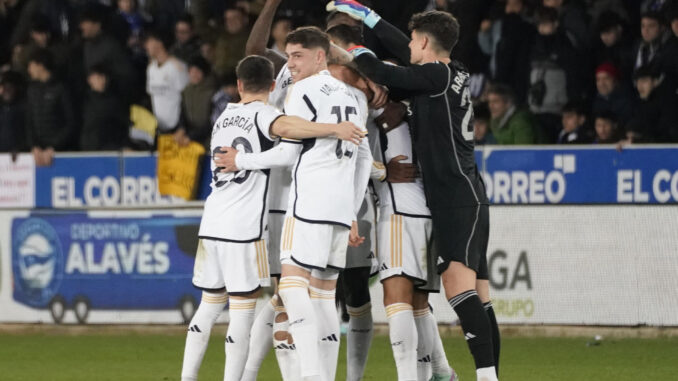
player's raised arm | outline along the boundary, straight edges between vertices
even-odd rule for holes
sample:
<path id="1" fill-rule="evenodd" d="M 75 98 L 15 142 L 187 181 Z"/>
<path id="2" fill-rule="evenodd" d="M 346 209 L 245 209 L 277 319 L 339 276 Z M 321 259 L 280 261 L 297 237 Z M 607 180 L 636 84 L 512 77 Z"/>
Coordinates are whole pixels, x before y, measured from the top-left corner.
<path id="1" fill-rule="evenodd" d="M 246 43 L 246 55 L 261 55 L 266 57 L 274 63 L 275 73 L 279 72 L 282 67 L 286 62 L 286 58 L 274 51 L 266 47 L 270 35 L 271 27 L 277 9 L 282 0 L 267 0 L 262 10 L 254 24 Z"/>
<path id="2" fill-rule="evenodd" d="M 363 22 L 365 26 L 373 30 L 380 41 L 386 49 L 403 63 L 410 63 L 410 53 L 408 45 L 410 40 L 404 33 L 394 26 L 381 18 L 376 12 L 354 0 L 333 0 L 328 3 L 326 7 L 327 11 L 336 11 L 344 13 L 355 19 Z"/>

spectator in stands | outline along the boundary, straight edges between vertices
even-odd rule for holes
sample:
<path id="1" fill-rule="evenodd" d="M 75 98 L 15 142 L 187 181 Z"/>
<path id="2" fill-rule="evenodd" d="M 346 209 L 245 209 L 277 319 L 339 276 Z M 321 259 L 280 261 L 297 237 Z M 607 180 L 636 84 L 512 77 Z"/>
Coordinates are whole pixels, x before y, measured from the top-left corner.
<path id="1" fill-rule="evenodd" d="M 562 129 L 558 135 L 557 144 L 583 144 L 590 143 L 591 139 L 590 140 L 585 130 L 586 118 L 586 112 L 582 103 L 572 101 L 564 106 L 562 116 Z"/>
<path id="2" fill-rule="evenodd" d="M 590 34 L 587 22 L 588 21 L 585 9 L 577 1 L 555 0 L 543 0 L 543 6 L 556 9 L 558 16 L 558 22 L 565 34 L 570 40 L 574 48 L 580 51 L 587 50 L 590 45 Z"/>
<path id="3" fill-rule="evenodd" d="M 619 78 L 620 77 L 619 70 L 612 63 L 606 62 L 599 65 L 595 70 L 596 86 L 597 92 L 593 102 L 592 110 L 595 115 L 602 111 L 612 111 L 621 125 L 625 125 L 631 117 L 633 105 L 633 99 L 632 95 L 628 89 L 620 83 Z"/>
<path id="4" fill-rule="evenodd" d="M 287 35 L 293 29 L 293 25 L 291 20 L 286 18 L 280 18 L 274 22 L 271 31 L 271 35 L 273 42 L 271 49 L 275 51 L 285 57 L 285 42 Z"/>
<path id="5" fill-rule="evenodd" d="M 201 42 L 199 37 L 195 34 L 193 26 L 193 17 L 189 14 L 185 14 L 176 22 L 174 32 L 175 38 L 175 42 L 170 51 L 172 55 L 180 59 L 187 64 L 194 56 L 200 55 L 200 50 Z"/>
<path id="6" fill-rule="evenodd" d="M 26 73 L 28 61 L 29 57 L 36 51 L 42 49 L 46 49 L 50 51 L 55 61 L 55 66 L 57 73 L 61 73 L 61 69 L 65 66 L 67 57 L 65 53 L 66 48 L 61 42 L 53 40 L 50 29 L 49 21 L 45 15 L 38 14 L 33 18 L 30 29 L 29 40 L 25 45 L 16 45 L 14 48 L 14 61 L 12 65 L 14 70 L 20 71 L 22 73 Z"/>
<path id="7" fill-rule="evenodd" d="M 663 15 L 658 12 L 651 11 L 643 14 L 641 18 L 641 39 L 634 50 L 634 69 L 650 65 L 654 65 L 659 68 L 663 68 L 663 56 L 667 41 L 670 36 L 665 27 Z"/>
<path id="8" fill-rule="evenodd" d="M 615 115 L 608 111 L 603 111 L 596 115 L 594 123 L 595 131 L 595 137 L 592 144 L 614 144 L 619 142 L 621 134 L 619 130 L 617 121 Z"/>
<path id="9" fill-rule="evenodd" d="M 27 136 L 27 144 L 31 148 L 37 165 L 50 165 L 54 155 L 54 151 L 61 151 L 73 149 L 75 145 L 72 141 L 74 129 L 74 117 L 69 97 L 64 85 L 57 80 L 53 74 L 54 68 L 54 62 L 50 52 L 46 50 L 37 50 L 29 59 L 28 71 L 32 82 L 28 85 L 27 98 L 26 128 Z"/>
<path id="10" fill-rule="evenodd" d="M 535 34 L 534 26 L 526 19 L 523 0 L 507 0 L 502 13 L 495 21 L 488 20 L 482 21 L 478 35 L 478 42 L 482 52 L 490 57 L 489 67 L 490 79 L 500 83 L 505 83 L 511 86 L 516 96 L 516 102 L 520 104 L 526 100 L 530 69 L 529 64 L 529 55 L 533 38 Z"/>
<path id="11" fill-rule="evenodd" d="M 474 139 L 475 145 L 497 144 L 497 142 L 490 130 L 490 113 L 487 104 L 481 103 L 474 107 Z"/>
<path id="12" fill-rule="evenodd" d="M 0 79 L 0 152 L 19 152 L 27 149 L 25 139 L 26 132 L 25 128 L 26 108 L 26 104 L 24 94 L 24 81 L 21 74 L 17 72 L 5 72 Z"/>
<path id="13" fill-rule="evenodd" d="M 158 133 L 173 133 L 179 122 L 181 107 L 181 93 L 188 83 L 188 71 L 186 65 L 178 59 L 170 55 L 167 49 L 167 42 L 159 32 L 151 32 L 146 36 L 145 47 L 150 60 L 147 70 L 147 78 L 146 89 L 151 98 L 153 112 L 158 121 Z"/>
<path id="14" fill-rule="evenodd" d="M 513 93 L 509 86 L 497 84 L 488 89 L 488 104 L 491 116 L 490 127 L 492 133 L 498 144 L 506 145 L 515 144 L 529 145 L 537 143 L 537 138 L 532 117 L 528 111 L 524 110 L 519 110 L 515 104 Z"/>
<path id="15" fill-rule="evenodd" d="M 136 1 L 134 0 L 117 0 L 117 14 L 125 23 L 127 30 L 126 44 L 135 54 L 143 52 L 143 48 L 142 37 L 145 25 L 147 22 L 142 13 L 138 11 Z"/>
<path id="16" fill-rule="evenodd" d="M 558 16 L 557 11 L 553 8 L 544 7 L 539 9 L 536 14 L 538 31 L 530 56 L 530 86 L 528 98 L 530 109 L 536 117 L 540 130 L 548 143 L 554 143 L 560 128 L 560 115 L 562 108 L 569 99 L 578 99 L 581 94 L 580 76 L 579 71 L 581 66 L 585 66 L 577 60 L 577 54 L 570 41 L 559 28 Z"/>
<path id="17" fill-rule="evenodd" d="M 620 16 L 613 12 L 608 11 L 601 14 L 598 20 L 598 38 L 596 52 L 596 60 L 595 64 L 599 65 L 606 62 L 610 63 L 619 69 L 619 79 L 624 80 L 630 80 L 631 78 L 633 65 L 632 64 L 633 48 L 631 39 L 626 37 L 624 24 Z"/>
<path id="18" fill-rule="evenodd" d="M 84 151 L 119 150 L 124 146 L 128 132 L 129 120 L 129 112 L 117 95 L 109 90 L 109 76 L 104 66 L 95 66 L 90 69 L 87 79 L 90 91 L 84 105 L 83 126 L 80 135 L 80 149 Z"/>
<path id="19" fill-rule="evenodd" d="M 139 90 L 139 86 L 130 57 L 127 52 L 116 39 L 107 33 L 102 29 L 103 15 L 98 7 L 86 7 L 82 13 L 80 19 L 80 27 L 84 41 L 83 51 L 84 59 L 84 70 L 83 77 L 88 73 L 91 68 L 95 66 L 102 66 L 110 73 L 111 77 L 110 85 L 115 85 L 112 88 L 123 100 L 126 103 L 130 102 L 136 95 Z"/>
<path id="20" fill-rule="evenodd" d="M 243 58 L 245 54 L 245 46 L 249 35 L 248 20 L 247 13 L 241 8 L 240 7 L 229 8 L 224 11 L 224 29 L 216 41 L 215 48 L 215 63 L 214 70 L 220 76 L 232 74 L 239 60 Z"/>
<path id="21" fill-rule="evenodd" d="M 634 108 L 634 116 L 627 129 L 627 138 L 632 142 L 659 143 L 678 143 L 678 98 L 674 90 L 667 88 L 664 82 L 665 77 L 652 66 L 639 68 L 634 77 L 639 99 L 637 104 Z"/>
<path id="22" fill-rule="evenodd" d="M 665 73 L 667 77 L 667 83 L 675 89 L 678 89 L 678 1 L 675 1 L 667 10 L 666 14 L 670 25 L 670 36 L 666 44 L 666 50 L 662 69 Z"/>
<path id="23" fill-rule="evenodd" d="M 218 118 L 226 107 L 229 102 L 239 102 L 239 96 L 236 85 L 235 73 L 230 76 L 221 77 L 220 82 L 220 87 L 211 99 L 211 124 L 215 123 Z"/>
<path id="24" fill-rule="evenodd" d="M 209 63 L 202 56 L 195 56 L 189 62 L 188 70 L 189 78 L 189 83 L 182 93 L 182 112 L 181 125 L 174 134 L 176 142 L 181 145 L 186 145 L 191 141 L 195 141 L 208 147 L 211 128 L 211 100 L 217 89 L 216 81 L 211 75 L 211 71 Z"/>

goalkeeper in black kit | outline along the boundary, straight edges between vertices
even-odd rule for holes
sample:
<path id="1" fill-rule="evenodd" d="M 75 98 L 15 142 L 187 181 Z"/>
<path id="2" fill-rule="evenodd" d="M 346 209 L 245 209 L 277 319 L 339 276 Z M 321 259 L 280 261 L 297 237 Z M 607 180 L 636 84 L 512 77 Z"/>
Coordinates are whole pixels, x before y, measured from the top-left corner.
<path id="1" fill-rule="evenodd" d="M 338 11 L 360 20 L 371 29 L 388 51 L 407 66 L 394 66 L 383 63 L 367 48 L 359 47 L 352 50 L 352 56 L 344 56 L 345 61 L 353 60 L 358 69 L 370 79 L 391 89 L 392 94 L 402 94 L 411 99 L 412 120 L 411 127 L 414 146 L 421 168 L 427 202 L 432 214 L 434 250 L 447 299 L 459 318 L 468 345 L 475 362 L 478 381 L 498 381 L 499 331 L 490 301 L 486 253 L 489 234 L 489 204 L 484 185 L 474 159 L 473 124 L 473 110 L 468 84 L 469 74 L 462 64 L 449 58 L 459 36 L 459 23 L 450 13 L 433 11 L 415 14 L 410 21 L 411 39 L 367 7 L 352 0 L 334 0 L 327 4 L 328 11 Z"/>

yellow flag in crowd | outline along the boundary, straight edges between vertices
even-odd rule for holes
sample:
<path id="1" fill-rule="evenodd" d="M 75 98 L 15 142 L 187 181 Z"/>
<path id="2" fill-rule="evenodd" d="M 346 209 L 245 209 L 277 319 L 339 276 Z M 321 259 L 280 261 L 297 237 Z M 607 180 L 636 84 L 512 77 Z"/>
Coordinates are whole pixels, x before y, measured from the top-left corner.
<path id="1" fill-rule="evenodd" d="M 195 142 L 192 142 L 184 147 L 179 146 L 175 141 L 172 135 L 160 135 L 158 138 L 158 151 L 157 174 L 159 193 L 163 195 L 171 195 L 183 198 L 189 200 L 194 198 L 197 188 L 200 172 L 200 166 L 205 150 L 203 146 Z"/>

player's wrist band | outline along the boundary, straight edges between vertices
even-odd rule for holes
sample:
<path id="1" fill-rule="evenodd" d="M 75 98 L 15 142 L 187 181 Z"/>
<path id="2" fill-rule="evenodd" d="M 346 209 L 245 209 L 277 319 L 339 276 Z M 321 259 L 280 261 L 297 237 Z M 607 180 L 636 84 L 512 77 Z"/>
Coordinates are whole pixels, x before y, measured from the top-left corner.
<path id="1" fill-rule="evenodd" d="M 363 21 L 365 25 L 369 27 L 370 29 L 374 28 L 374 27 L 381 18 L 376 12 L 372 11 L 364 18 L 364 20 Z"/>
<path id="2" fill-rule="evenodd" d="M 360 55 L 365 53 L 370 54 L 376 58 L 376 54 L 369 49 L 363 46 L 356 46 L 349 50 L 347 51 L 352 54 L 354 57 L 358 57 Z"/>

